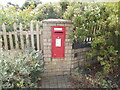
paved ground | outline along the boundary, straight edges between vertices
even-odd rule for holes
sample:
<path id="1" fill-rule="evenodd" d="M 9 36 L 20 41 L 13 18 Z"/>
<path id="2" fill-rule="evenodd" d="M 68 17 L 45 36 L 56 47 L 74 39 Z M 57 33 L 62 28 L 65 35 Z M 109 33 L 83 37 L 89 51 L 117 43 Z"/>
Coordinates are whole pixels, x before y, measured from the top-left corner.
<path id="1" fill-rule="evenodd" d="M 66 75 L 68 74 L 64 75 L 60 75 L 48 76 L 42 78 L 42 82 L 41 85 L 42 83 L 42 88 L 73 88 L 71 83 L 69 79 L 70 77 L 70 75 Z"/>

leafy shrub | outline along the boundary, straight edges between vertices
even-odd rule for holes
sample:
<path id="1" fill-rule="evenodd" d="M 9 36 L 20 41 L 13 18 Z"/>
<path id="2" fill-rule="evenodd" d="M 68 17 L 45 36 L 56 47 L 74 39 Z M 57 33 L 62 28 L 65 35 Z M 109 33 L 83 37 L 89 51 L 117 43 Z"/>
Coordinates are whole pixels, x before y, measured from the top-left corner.
<path id="1" fill-rule="evenodd" d="M 14 52 L 8 51 L 2 51 L 1 49 L 0 54 L 0 81 L 2 81 L 1 85 L 0 86 L 3 88 L 16 88 L 33 87 L 38 87 L 37 83 L 38 83 L 39 80 L 41 80 L 41 76 L 44 71 L 43 66 L 42 58 L 42 54 L 38 51 L 33 50 L 17 51 L 19 52 L 15 51 Z"/>
<path id="2" fill-rule="evenodd" d="M 84 3 L 76 3 L 76 4 L 72 6 L 73 5 L 68 6 L 67 10 L 64 14 L 64 18 L 67 19 L 71 19 L 74 21 L 74 25 L 75 29 L 73 33 L 70 37 L 74 40 L 78 42 L 86 42 L 85 40 L 90 37 L 92 37 L 92 41 L 91 48 L 90 52 L 88 53 L 89 59 L 96 60 L 98 63 L 99 61 L 99 66 L 96 66 L 96 68 L 102 68 L 100 72 L 104 77 L 108 77 L 115 80 L 115 78 L 117 82 L 120 83 L 120 80 L 118 79 L 120 75 L 118 72 L 119 72 L 120 62 L 119 63 L 120 57 L 120 34 L 119 11 L 119 3 L 115 2 L 116 3 L 88 3 L 90 4 Z M 101 86 L 107 87 L 107 83 L 110 83 L 106 81 L 105 82 L 104 78 L 101 78 L 100 81 Z M 93 66 L 93 65 L 94 64 L 90 65 Z M 96 73 L 98 72 L 97 70 Z"/>
<path id="3" fill-rule="evenodd" d="M 101 66 L 103 66 L 103 70 L 104 74 L 114 73 L 116 68 L 118 68 L 119 64 L 120 54 L 120 34 L 118 18 L 118 12 L 119 14 L 118 7 L 117 3 L 88 3 L 90 4 L 84 3 L 77 3 L 73 6 L 68 6 L 71 8 L 68 8 L 64 15 L 64 18 L 67 19 L 72 19 L 74 22 L 75 32 L 74 30 L 73 34 L 69 36 L 74 40 L 78 42 L 87 42 L 85 41 L 88 37 L 92 37 L 92 47 L 90 53 L 89 52 L 90 59 L 94 59 L 99 62 L 100 62 Z"/>

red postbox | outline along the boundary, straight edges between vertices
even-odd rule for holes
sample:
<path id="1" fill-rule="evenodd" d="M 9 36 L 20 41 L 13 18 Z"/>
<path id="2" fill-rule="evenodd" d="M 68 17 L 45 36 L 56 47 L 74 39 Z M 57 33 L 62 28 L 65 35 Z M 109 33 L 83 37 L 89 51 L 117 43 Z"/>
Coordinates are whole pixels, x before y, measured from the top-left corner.
<path id="1" fill-rule="evenodd" d="M 66 28 L 63 26 L 53 26 L 52 29 L 52 58 L 64 58 L 64 54 L 65 44 L 65 34 Z"/>

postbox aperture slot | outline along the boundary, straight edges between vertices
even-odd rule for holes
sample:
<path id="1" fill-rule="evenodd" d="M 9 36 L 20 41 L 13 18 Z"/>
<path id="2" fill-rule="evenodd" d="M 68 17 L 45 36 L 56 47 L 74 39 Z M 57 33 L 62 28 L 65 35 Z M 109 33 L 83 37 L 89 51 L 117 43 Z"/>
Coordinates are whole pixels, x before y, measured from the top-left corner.
<path id="1" fill-rule="evenodd" d="M 56 31 L 53 33 L 64 33 L 61 31 Z"/>

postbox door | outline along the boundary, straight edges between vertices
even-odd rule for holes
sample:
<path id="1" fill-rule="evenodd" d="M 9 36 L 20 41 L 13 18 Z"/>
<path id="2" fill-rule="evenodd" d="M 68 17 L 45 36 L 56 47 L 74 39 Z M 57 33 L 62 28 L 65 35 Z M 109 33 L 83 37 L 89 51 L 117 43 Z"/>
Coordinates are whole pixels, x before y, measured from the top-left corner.
<path id="1" fill-rule="evenodd" d="M 65 42 L 65 27 L 61 26 L 53 26 L 52 29 L 52 58 L 64 58 L 64 54 Z"/>

